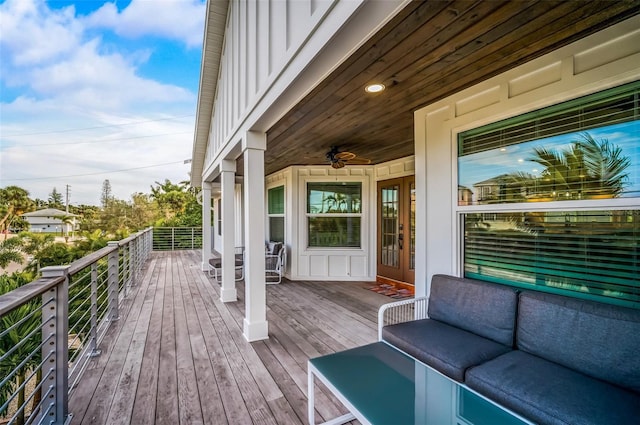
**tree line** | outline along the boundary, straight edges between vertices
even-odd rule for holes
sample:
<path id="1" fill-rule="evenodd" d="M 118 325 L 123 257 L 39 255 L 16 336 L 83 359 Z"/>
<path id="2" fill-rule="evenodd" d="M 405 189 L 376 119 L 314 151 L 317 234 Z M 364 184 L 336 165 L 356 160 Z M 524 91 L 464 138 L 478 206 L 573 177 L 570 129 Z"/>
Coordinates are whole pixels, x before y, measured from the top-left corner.
<path id="1" fill-rule="evenodd" d="M 5 269 L 11 262 L 24 263 L 24 269 L 13 273 L 0 273 L 0 295 L 11 291 L 37 278 L 41 267 L 67 264 L 106 246 L 109 241 L 126 238 L 129 234 L 150 226 L 161 227 L 200 227 L 202 223 L 201 205 L 197 202 L 197 192 L 185 182 L 174 183 L 168 180 L 152 184 L 150 193 L 133 193 L 130 200 L 117 199 L 113 195 L 109 180 L 104 180 L 100 198 L 101 205 L 68 205 L 69 216 L 56 217 L 64 222 L 73 213 L 80 223 L 76 237 L 64 242 L 57 240 L 55 234 L 29 232 L 27 223 L 21 214 L 45 208 L 67 209 L 61 194 L 54 187 L 46 201 L 31 198 L 28 191 L 18 186 L 8 186 L 0 189 L 0 268 Z M 0 376 L 4 377 L 15 371 L 12 379 L 0 385 L 0 423 L 10 412 L 8 403 L 12 392 L 17 391 L 17 404 L 25 403 L 25 381 L 31 372 L 36 370 L 40 360 L 39 354 L 29 357 L 41 341 L 39 333 L 32 334 L 41 322 L 40 307 L 37 302 L 30 302 L 0 317 L 0 359 L 10 354 L 0 362 Z M 82 276 L 90 271 L 86 270 L 76 278 L 84 283 L 73 286 L 69 297 L 77 304 L 83 303 L 87 295 L 87 284 Z M 69 325 L 84 329 L 85 314 L 77 306 L 70 305 L 70 312 L 78 310 L 80 318 L 69 317 Z M 15 423 L 25 424 L 27 411 L 18 411 Z M 40 400 L 40 390 L 31 401 L 31 406 L 36 406 Z M 11 332 L 4 335 L 1 331 L 15 326 Z M 41 372 L 37 369 L 36 382 L 41 380 Z M 103 261 L 98 265 L 102 269 L 107 268 Z M 24 358 L 31 359 L 23 364 Z"/>

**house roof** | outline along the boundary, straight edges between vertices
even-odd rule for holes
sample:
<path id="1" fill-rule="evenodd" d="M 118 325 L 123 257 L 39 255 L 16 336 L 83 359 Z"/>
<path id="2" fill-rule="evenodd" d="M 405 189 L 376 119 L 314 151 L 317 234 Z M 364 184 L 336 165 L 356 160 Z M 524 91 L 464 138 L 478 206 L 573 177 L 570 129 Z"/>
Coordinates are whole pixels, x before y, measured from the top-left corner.
<path id="1" fill-rule="evenodd" d="M 23 217 L 59 217 L 63 216 L 78 217 L 78 215 L 66 212 L 58 209 L 52 208 L 48 208 L 26 213 L 22 214 Z"/>
<path id="2" fill-rule="evenodd" d="M 503 174 L 496 176 L 473 184 L 474 187 L 481 186 L 490 186 L 504 184 L 505 180 L 508 176 L 508 174 Z"/>

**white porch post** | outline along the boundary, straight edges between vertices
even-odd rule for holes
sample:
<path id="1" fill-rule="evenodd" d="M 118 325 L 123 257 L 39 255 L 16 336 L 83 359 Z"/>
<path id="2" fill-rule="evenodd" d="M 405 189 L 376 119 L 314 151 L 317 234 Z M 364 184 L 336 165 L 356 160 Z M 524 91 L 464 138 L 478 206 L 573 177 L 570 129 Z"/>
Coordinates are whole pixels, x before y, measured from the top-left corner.
<path id="1" fill-rule="evenodd" d="M 212 248 L 211 243 L 212 237 L 211 214 L 211 183 L 207 182 L 202 182 L 202 238 L 203 236 L 202 245 L 202 258 L 201 271 L 208 271 L 208 261 L 211 256 Z"/>
<path id="2" fill-rule="evenodd" d="M 227 160 L 223 160 L 221 166 L 221 198 L 222 206 L 221 210 L 222 232 L 222 263 L 221 302 L 233 302 L 237 300 L 237 291 L 235 285 L 235 215 L 234 211 L 235 195 L 235 161 Z"/>
<path id="3" fill-rule="evenodd" d="M 265 218 L 264 151 L 266 147 L 266 133 L 247 132 L 246 147 L 243 154 L 245 174 L 244 186 L 245 250 L 245 304 L 244 337 L 250 342 L 268 338 L 268 324 L 266 320 L 266 294 L 264 241 L 265 233 Z"/>

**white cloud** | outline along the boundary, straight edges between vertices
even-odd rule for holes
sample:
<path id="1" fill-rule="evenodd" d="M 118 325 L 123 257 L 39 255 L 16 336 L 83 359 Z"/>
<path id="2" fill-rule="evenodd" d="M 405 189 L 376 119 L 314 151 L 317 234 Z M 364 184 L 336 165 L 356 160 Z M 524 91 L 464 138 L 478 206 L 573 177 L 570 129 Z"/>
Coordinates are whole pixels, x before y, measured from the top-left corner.
<path id="1" fill-rule="evenodd" d="M 150 35 L 178 40 L 190 47 L 200 46 L 203 39 L 203 22 L 205 14 L 205 5 L 203 0 L 133 0 L 125 9 L 119 12 L 114 3 L 107 3 L 98 10 L 86 18 L 86 25 L 92 27 L 113 29 L 118 35 L 134 38 Z"/>
<path id="2" fill-rule="evenodd" d="M 0 188 L 13 183 L 31 191 L 31 196 L 45 199 L 54 186 L 62 193 L 66 184 L 71 184 L 71 203 L 98 204 L 103 179 L 110 179 L 115 196 L 126 200 L 134 192 L 149 192 L 149 185 L 167 178 L 173 181 L 187 180 L 188 166 L 181 163 L 191 155 L 196 94 L 180 86 L 143 77 L 139 71 L 158 47 L 152 44 L 136 43 L 134 47 L 110 36 L 108 47 L 99 31 L 88 27 L 88 18 L 77 16 L 73 6 L 57 10 L 49 9 L 44 0 L 8 0 L 0 5 L 1 47 L 0 79 L 14 94 L 14 98 L 0 103 L 2 133 L 0 137 Z M 163 25 L 160 19 L 141 33 L 154 33 L 157 37 L 186 39 L 189 22 L 200 22 L 200 27 L 192 32 L 202 34 L 203 5 L 199 2 L 173 2 L 151 1 L 141 5 L 134 1 L 120 13 L 113 9 L 111 25 L 124 35 L 128 25 L 143 27 L 141 13 L 165 19 L 168 12 L 172 16 L 174 28 L 184 24 L 183 33 L 173 34 L 152 29 L 154 25 Z M 170 162 L 176 164 L 122 172 L 92 175 L 100 172 L 144 167 Z M 100 9 L 107 18 L 110 3 Z M 177 5 L 187 5 L 179 13 Z M 193 16 L 184 16 L 188 9 Z"/>
<path id="3" fill-rule="evenodd" d="M 0 8 L 0 25 L 2 29 L 2 34 L 0 45 L 10 54 L 11 62 L 17 66 L 21 66 L 45 63 L 73 50 L 78 47 L 83 27 L 74 19 L 75 9 L 71 6 L 54 13 L 47 9 L 44 3 L 34 0 L 8 0 Z"/>

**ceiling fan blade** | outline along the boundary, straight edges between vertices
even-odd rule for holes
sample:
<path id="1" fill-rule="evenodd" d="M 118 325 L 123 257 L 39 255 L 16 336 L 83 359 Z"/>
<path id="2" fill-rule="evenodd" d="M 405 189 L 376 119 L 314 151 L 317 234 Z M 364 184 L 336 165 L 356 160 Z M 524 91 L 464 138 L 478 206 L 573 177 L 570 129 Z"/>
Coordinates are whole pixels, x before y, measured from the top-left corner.
<path id="1" fill-rule="evenodd" d="M 342 160 L 351 160 L 356 157 L 356 154 L 349 152 L 345 152 L 347 151 L 343 152 L 340 152 L 336 153 L 334 157 L 337 159 Z"/>
<path id="2" fill-rule="evenodd" d="M 353 157 L 355 158 L 349 160 L 348 163 L 350 165 L 367 165 L 371 164 L 371 160 L 366 158 L 357 157 Z"/>
<path id="3" fill-rule="evenodd" d="M 345 163 L 343 161 L 339 160 L 336 161 L 331 163 L 331 167 L 335 169 L 343 168 L 345 165 Z"/>

